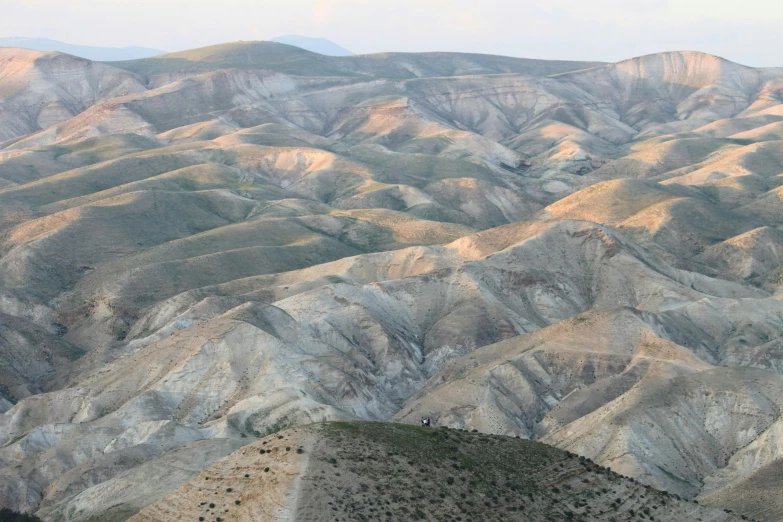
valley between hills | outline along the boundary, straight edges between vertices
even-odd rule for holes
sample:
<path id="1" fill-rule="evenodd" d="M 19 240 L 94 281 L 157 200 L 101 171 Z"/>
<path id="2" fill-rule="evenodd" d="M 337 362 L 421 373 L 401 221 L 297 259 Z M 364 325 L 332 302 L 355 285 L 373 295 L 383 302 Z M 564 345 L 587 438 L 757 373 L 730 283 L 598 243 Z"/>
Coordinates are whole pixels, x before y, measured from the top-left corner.
<path id="1" fill-rule="evenodd" d="M 490 513 L 499 520 L 783 521 L 783 201 L 783 68 L 752 68 L 699 52 L 665 52 L 613 63 L 549 61 L 460 53 L 392 53 L 331 57 L 274 42 L 240 42 L 122 62 L 95 62 L 60 53 L 0 47 L 0 506 L 35 514 L 46 522 L 205 520 L 472 520 Z M 436 429 L 405 427 L 429 415 Z M 273 442 L 278 453 L 258 453 Z"/>

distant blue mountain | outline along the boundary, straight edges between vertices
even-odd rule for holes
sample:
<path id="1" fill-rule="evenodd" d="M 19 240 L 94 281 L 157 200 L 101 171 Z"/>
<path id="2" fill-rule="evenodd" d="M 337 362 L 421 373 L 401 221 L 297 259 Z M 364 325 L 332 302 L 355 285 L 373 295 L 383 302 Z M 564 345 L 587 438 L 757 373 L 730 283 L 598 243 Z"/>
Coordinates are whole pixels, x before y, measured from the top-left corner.
<path id="1" fill-rule="evenodd" d="M 287 35 L 271 39 L 271 41 L 292 45 L 313 52 L 330 56 L 349 56 L 354 55 L 354 53 L 325 38 L 314 38 L 295 35 Z"/>
<path id="2" fill-rule="evenodd" d="M 96 61 L 115 61 L 128 60 L 153 56 L 166 53 L 162 50 L 140 47 L 128 47 L 120 48 L 85 46 L 70 44 L 54 40 L 43 38 L 11 37 L 9 38 L 0 38 L 0 47 L 18 47 L 42 51 L 56 51 Z"/>

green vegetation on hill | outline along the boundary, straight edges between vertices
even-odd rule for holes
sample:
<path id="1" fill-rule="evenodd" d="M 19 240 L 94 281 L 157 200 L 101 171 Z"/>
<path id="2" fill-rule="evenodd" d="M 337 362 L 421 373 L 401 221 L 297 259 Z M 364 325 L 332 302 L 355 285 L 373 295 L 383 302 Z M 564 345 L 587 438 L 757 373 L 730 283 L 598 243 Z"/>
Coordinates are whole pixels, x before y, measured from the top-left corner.
<path id="1" fill-rule="evenodd" d="M 301 499 L 321 496 L 328 499 L 326 508 L 333 511 L 334 520 L 433 520 L 614 521 L 732 520 L 727 513 L 706 508 L 640 484 L 582 457 L 534 441 L 442 428 L 426 428 L 390 423 L 346 422 L 321 424 L 322 436 L 311 457 L 319 461 L 311 467 L 312 480 L 306 480 Z"/>

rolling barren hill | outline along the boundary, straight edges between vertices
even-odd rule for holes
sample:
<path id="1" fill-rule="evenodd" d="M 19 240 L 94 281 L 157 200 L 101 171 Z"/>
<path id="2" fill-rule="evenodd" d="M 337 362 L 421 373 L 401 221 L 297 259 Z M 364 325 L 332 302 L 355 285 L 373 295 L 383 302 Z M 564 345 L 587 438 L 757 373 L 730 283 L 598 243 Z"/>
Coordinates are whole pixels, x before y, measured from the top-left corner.
<path id="1" fill-rule="evenodd" d="M 5 49 L 0 56 L 0 196 L 0 505 L 55 521 L 164 520 L 172 511 L 232 521 L 206 505 L 206 476 L 230 480 L 241 498 L 210 489 L 236 517 L 277 517 L 274 506 L 294 506 L 278 516 L 320 520 L 324 512 L 347 519 L 408 516 L 468 517 L 476 505 L 498 518 L 572 520 L 732 520 L 727 513 L 665 498 L 640 484 L 766 522 L 783 520 L 777 497 L 783 400 L 781 190 L 783 171 L 783 69 L 754 69 L 696 52 L 662 53 L 611 64 L 541 61 L 479 55 L 436 53 L 327 57 L 276 42 L 241 42 L 121 63 L 101 64 L 61 54 Z M 544 452 L 512 473 L 541 475 L 548 494 L 485 498 L 482 487 L 438 491 L 411 467 L 421 488 L 382 507 L 360 501 L 378 488 L 395 495 L 388 473 L 355 451 L 406 453 L 399 440 L 437 436 L 384 424 L 351 424 L 325 431 L 301 427 L 318 421 L 417 421 L 429 415 L 437 425 L 504 437 L 444 432 L 466 466 L 479 458 L 470 448 L 492 443 L 498 459 L 482 473 L 504 473 L 503 455 Z M 279 458 L 287 473 L 275 475 L 275 494 L 260 495 L 259 458 Z M 259 457 L 265 434 L 283 433 L 305 452 Z M 361 477 L 314 458 L 330 452 L 365 462 Z M 631 483 L 541 444 L 514 440 L 514 435 L 568 450 L 638 481 Z M 344 497 L 309 479 L 319 474 L 352 493 Z M 445 473 L 433 451 L 416 457 L 433 473 Z M 234 473 L 252 447 L 254 472 L 243 478 Z"/>

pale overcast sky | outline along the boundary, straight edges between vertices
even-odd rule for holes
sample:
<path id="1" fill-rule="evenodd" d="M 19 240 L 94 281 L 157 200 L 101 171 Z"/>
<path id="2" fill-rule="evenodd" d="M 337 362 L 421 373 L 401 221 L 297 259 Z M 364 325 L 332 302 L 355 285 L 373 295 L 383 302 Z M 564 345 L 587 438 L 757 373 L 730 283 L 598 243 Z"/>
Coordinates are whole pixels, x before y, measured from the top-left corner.
<path id="1" fill-rule="evenodd" d="M 18 36 L 45 37 L 83 45 L 110 46 L 145 46 L 173 51 L 228 41 L 265 39 L 288 34 L 327 38 L 357 53 L 388 51 L 454 51 L 487 53 L 536 58 L 614 61 L 638 55 L 671 50 L 701 50 L 752 66 L 783 66 L 783 0 L 432 0 L 107 0 L 0 0 L 0 37 Z"/>

